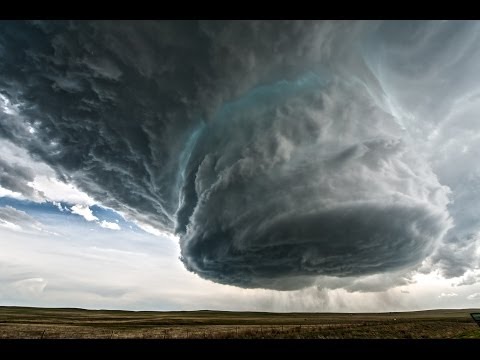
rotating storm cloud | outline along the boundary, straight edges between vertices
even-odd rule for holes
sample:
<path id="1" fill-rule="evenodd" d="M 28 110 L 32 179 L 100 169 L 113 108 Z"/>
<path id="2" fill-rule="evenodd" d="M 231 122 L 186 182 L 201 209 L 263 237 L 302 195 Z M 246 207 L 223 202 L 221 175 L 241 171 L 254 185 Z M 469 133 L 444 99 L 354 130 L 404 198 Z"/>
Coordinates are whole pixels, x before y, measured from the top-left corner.
<path id="1" fill-rule="evenodd" d="M 315 285 L 323 287 L 334 277 L 341 284 L 366 276 L 439 271 L 446 279 L 470 273 L 469 279 L 478 279 L 479 258 L 480 142 L 480 23 L 472 21 L 389 21 L 385 22 L 301 21 L 214 21 L 0 22 L 0 140 L 6 150 L 0 154 L 0 186 L 6 191 L 39 202 L 53 199 L 34 186 L 35 171 L 10 155 L 12 146 L 28 154 L 36 165 L 50 168 L 59 182 L 72 184 L 97 202 L 161 232 L 178 235 L 183 266 L 205 279 L 238 287 L 293 290 Z M 7 218 L 0 221 L 15 225 L 15 208 L 4 208 Z"/>

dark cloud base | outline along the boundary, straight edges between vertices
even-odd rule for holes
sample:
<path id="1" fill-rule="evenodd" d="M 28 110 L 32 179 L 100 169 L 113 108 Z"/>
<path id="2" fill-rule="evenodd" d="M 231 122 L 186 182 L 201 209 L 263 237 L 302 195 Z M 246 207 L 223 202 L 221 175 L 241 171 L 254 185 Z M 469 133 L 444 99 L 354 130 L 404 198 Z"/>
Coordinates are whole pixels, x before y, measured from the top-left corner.
<path id="1" fill-rule="evenodd" d="M 239 239 L 237 230 L 227 229 L 222 232 L 195 233 L 193 238 L 182 238 L 183 259 L 188 269 L 197 273 L 203 277 L 219 282 L 244 287 L 254 287 L 273 288 L 281 290 L 303 287 L 304 283 L 292 284 L 275 283 L 275 279 L 286 277 L 314 277 L 320 275 L 341 277 L 367 275 L 408 267 L 423 259 L 432 249 L 432 243 L 445 226 L 435 219 L 427 209 L 399 207 L 384 207 L 380 206 L 362 206 L 331 210 L 300 216 L 289 216 L 284 219 L 272 223 L 269 228 L 263 228 L 260 223 Z"/>

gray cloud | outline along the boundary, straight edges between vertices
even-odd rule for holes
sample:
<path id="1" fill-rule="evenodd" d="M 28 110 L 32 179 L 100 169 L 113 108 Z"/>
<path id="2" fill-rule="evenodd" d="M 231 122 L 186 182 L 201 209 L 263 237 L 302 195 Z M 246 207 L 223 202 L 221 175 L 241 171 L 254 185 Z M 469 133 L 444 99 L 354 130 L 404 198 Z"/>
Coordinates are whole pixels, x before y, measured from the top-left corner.
<path id="1" fill-rule="evenodd" d="M 100 202 L 158 228 L 179 234 L 183 261 L 188 269 L 214 281 L 245 287 L 292 289 L 313 285 L 317 276 L 352 277 L 412 268 L 436 251 L 435 263 L 443 265 L 446 274 L 463 273 L 472 263 L 453 258 L 450 252 L 464 239 L 470 245 L 472 239 L 451 231 L 441 248 L 440 241 L 452 226 L 449 211 L 458 227 L 462 218 L 448 197 L 459 199 L 457 180 L 449 181 L 451 172 L 438 170 L 446 165 L 420 142 L 426 140 L 441 113 L 450 111 L 456 100 L 440 101 L 449 94 L 448 89 L 436 92 L 438 73 L 448 73 L 466 58 L 476 40 L 476 28 L 469 22 L 458 25 L 431 23 L 401 27 L 408 23 L 346 22 L 218 22 L 0 22 L 0 92 L 16 109 L 0 116 L 0 136 L 15 142 L 54 168 L 60 178 L 76 184 Z M 28 173 L 7 163 L 5 177 L 25 177 Z M 352 285 L 352 291 L 377 288 L 376 282 Z M 453 92 L 458 99 L 472 84 L 467 80 Z M 436 45 L 448 43 L 456 57 L 452 59 Z M 433 59 L 438 63 L 431 68 L 419 66 Z M 421 98 L 421 93 L 429 93 L 428 102 Z M 472 234 L 477 222 L 471 218 Z M 464 64 L 475 67 L 473 60 Z"/>
<path id="2" fill-rule="evenodd" d="M 448 210 L 453 219 L 455 225 L 444 238 L 443 244 L 432 257 L 430 269 L 438 268 L 445 277 L 457 277 L 479 265 L 476 252 L 480 251 L 478 214 L 480 175 L 477 164 L 480 153 L 480 142 L 478 136 L 478 115 L 480 111 L 480 86 L 474 74 L 480 72 L 480 27 L 477 21 L 418 21 L 414 22 L 384 22 L 371 39 L 365 53 L 366 60 L 384 90 L 392 111 L 402 117 L 402 124 L 417 143 L 418 151 L 425 154 L 440 182 L 451 189 Z"/>
<path id="3" fill-rule="evenodd" d="M 471 272 L 467 272 L 458 284 L 455 285 L 460 286 L 464 286 L 473 285 L 480 281 L 480 275 L 479 273 Z"/>
<path id="4" fill-rule="evenodd" d="M 442 245 L 432 257 L 433 261 L 445 277 L 449 278 L 461 276 L 467 271 L 476 267 L 480 266 L 480 261 L 475 249 L 480 248 L 480 239 L 477 234 L 470 234 L 472 235 L 461 238 L 457 238 L 455 237 L 446 239 Z M 471 284 L 467 282 L 466 284 Z"/>
<path id="5" fill-rule="evenodd" d="M 42 224 L 23 211 L 14 208 L 10 206 L 0 207 L 0 226 L 7 229 L 24 232 L 37 232 L 42 231 Z"/>
<path id="6" fill-rule="evenodd" d="M 9 141 L 0 138 L 0 146 L 2 150 L 0 154 L 0 187 L 1 187 L 10 191 L 21 194 L 28 198 L 32 198 L 36 195 L 35 190 L 29 183 L 33 181 L 35 176 L 35 170 L 21 159 L 25 157 L 26 153 L 23 149 L 17 147 Z M 0 118 L 2 115 L 0 112 Z"/>
<path id="7" fill-rule="evenodd" d="M 30 186 L 28 186 L 28 182 L 34 181 L 34 175 L 33 170 L 29 168 L 24 166 L 15 164 L 13 165 L 0 158 L 0 186 L 11 191 L 32 196 L 34 195 L 34 189 Z"/>

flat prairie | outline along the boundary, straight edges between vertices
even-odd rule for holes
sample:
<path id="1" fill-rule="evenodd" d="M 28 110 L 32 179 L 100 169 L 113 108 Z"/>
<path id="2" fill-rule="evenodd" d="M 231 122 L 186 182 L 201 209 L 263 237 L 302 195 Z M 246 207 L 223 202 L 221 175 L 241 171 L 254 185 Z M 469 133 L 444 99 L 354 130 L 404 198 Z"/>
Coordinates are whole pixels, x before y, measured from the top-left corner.
<path id="1" fill-rule="evenodd" d="M 89 310 L 70 308 L 0 307 L 0 339 L 168 339 L 355 339 L 415 339 L 480 338 L 480 328 L 471 318 L 470 313 L 480 312 L 480 309 L 433 310 L 408 312 L 370 313 L 274 313 L 252 312 L 200 311 L 185 311 L 165 312 L 143 311 Z"/>

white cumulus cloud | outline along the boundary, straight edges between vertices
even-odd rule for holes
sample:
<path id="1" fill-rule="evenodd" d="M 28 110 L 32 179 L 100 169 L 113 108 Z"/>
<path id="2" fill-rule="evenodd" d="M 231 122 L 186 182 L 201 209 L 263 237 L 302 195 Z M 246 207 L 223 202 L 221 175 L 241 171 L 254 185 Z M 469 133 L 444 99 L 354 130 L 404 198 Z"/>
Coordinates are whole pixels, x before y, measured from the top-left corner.
<path id="1" fill-rule="evenodd" d="M 121 230 L 121 227 L 116 223 L 112 222 L 108 222 L 104 220 L 102 220 L 99 224 L 101 227 L 113 230 Z"/>
<path id="2" fill-rule="evenodd" d="M 92 211 L 89 207 L 89 206 L 78 204 L 71 207 L 71 212 L 78 215 L 82 216 L 85 220 L 90 221 L 98 221 L 99 219 L 94 215 L 93 215 Z"/>

